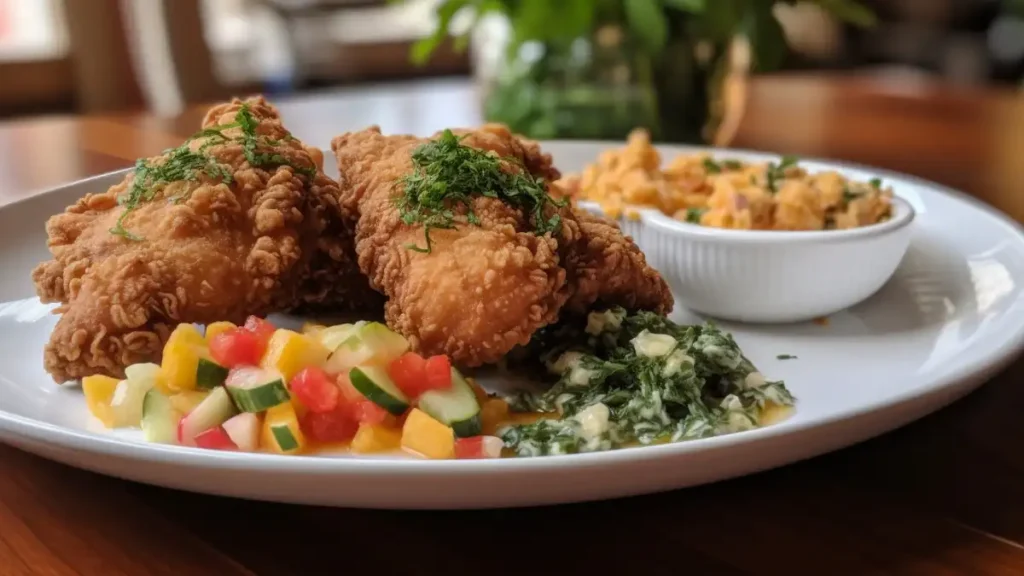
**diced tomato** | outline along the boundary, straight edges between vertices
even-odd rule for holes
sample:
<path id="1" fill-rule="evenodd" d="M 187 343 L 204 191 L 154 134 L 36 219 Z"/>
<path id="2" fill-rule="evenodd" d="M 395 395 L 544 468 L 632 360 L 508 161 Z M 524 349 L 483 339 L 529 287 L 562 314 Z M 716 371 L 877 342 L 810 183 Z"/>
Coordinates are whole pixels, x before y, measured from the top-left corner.
<path id="1" fill-rule="evenodd" d="M 317 412 L 309 411 L 300 419 L 300 426 L 304 434 L 314 441 L 321 442 L 344 442 L 352 439 L 358 428 L 358 424 L 346 408 L 339 405 L 334 410 L 327 412 Z"/>
<path id="2" fill-rule="evenodd" d="M 338 387 L 323 370 L 314 366 L 301 369 L 292 379 L 289 384 L 291 392 L 297 397 L 301 404 L 314 412 L 330 412 L 338 406 L 340 391 Z"/>
<path id="3" fill-rule="evenodd" d="M 218 426 L 198 434 L 195 438 L 195 445 L 201 448 L 219 450 L 238 450 L 237 446 L 231 439 L 223 427 Z"/>
<path id="4" fill-rule="evenodd" d="M 428 390 L 445 390 L 450 389 L 452 385 L 451 366 L 449 358 L 445 355 L 437 355 L 429 358 L 426 363 L 425 372 L 425 385 Z"/>
<path id="5" fill-rule="evenodd" d="M 395 423 L 395 418 L 383 408 L 371 401 L 363 399 L 352 405 L 351 413 L 358 422 L 372 425 L 387 424 L 389 425 Z"/>
<path id="6" fill-rule="evenodd" d="M 388 367 L 388 374 L 402 392 L 411 398 L 416 398 L 425 390 L 426 366 L 426 360 L 421 356 L 413 352 L 407 352 L 390 363 Z"/>
<path id="7" fill-rule="evenodd" d="M 492 436 L 474 436 L 476 437 L 462 438 L 457 439 L 455 443 L 455 455 L 457 459 L 476 459 L 499 458 L 504 444 L 500 438 Z"/>
<path id="8" fill-rule="evenodd" d="M 253 366 L 258 365 L 266 347 L 266 342 L 260 340 L 259 336 L 243 328 L 237 328 L 215 336 L 209 343 L 210 353 L 214 361 L 223 366 L 230 368 L 246 365 Z"/>
<path id="9" fill-rule="evenodd" d="M 263 342 L 264 348 L 274 334 L 276 328 L 267 320 L 254 316 L 249 316 L 244 325 L 244 329 L 256 335 Z"/>

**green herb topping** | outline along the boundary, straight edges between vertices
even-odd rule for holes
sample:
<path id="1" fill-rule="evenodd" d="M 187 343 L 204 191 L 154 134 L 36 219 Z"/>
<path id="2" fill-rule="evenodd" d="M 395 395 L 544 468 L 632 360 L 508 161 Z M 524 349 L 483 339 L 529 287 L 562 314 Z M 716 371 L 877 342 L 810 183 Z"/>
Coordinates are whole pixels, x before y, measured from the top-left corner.
<path id="1" fill-rule="evenodd" d="M 863 194 L 859 192 L 852 191 L 849 187 L 845 187 L 843 191 L 842 198 L 844 203 L 848 203 L 856 199 L 860 198 Z"/>
<path id="2" fill-rule="evenodd" d="M 705 158 L 703 163 L 705 170 L 708 174 L 716 174 L 721 172 L 722 170 L 721 166 L 711 158 Z"/>
<path id="3" fill-rule="evenodd" d="M 201 175 L 228 184 L 233 182 L 231 167 L 218 162 L 206 152 L 211 146 L 229 143 L 241 143 L 246 160 L 254 167 L 291 166 L 295 171 L 311 180 L 316 174 L 316 167 L 295 165 L 280 154 L 268 152 L 260 149 L 280 144 L 278 142 L 257 134 L 258 120 L 253 116 L 248 103 L 243 103 L 236 114 L 234 122 L 202 130 L 189 138 L 181 146 L 164 151 L 164 157 L 156 162 L 144 159 L 137 160 L 134 168 L 132 182 L 126 194 L 118 198 L 118 202 L 124 209 L 110 232 L 130 240 L 141 241 L 141 237 L 124 228 L 124 218 L 143 203 L 152 201 L 161 189 L 172 182 L 198 180 Z M 229 138 L 223 132 L 234 128 L 241 128 L 241 136 Z M 183 193 L 167 199 L 176 203 L 187 198 L 187 193 Z M 190 144 L 201 138 L 207 139 L 197 150 L 193 150 Z M 286 138 L 291 139 L 290 133 Z"/>
<path id="4" fill-rule="evenodd" d="M 703 208 L 688 208 L 686 211 L 686 216 L 685 220 L 690 223 L 699 224 L 703 215 L 707 210 Z"/>
<path id="5" fill-rule="evenodd" d="M 769 163 L 766 171 L 767 185 L 769 191 L 773 193 L 778 191 L 778 183 L 785 178 L 785 174 L 788 169 L 796 165 L 799 160 L 796 156 L 786 155 L 781 158 L 778 164 L 774 163 Z"/>
<path id="6" fill-rule="evenodd" d="M 874 188 L 878 190 L 880 190 L 882 186 L 882 179 L 877 177 L 869 180 L 870 185 Z"/>
<path id="7" fill-rule="evenodd" d="M 553 199 L 548 193 L 545 181 L 528 173 L 515 158 L 502 159 L 491 153 L 461 144 L 461 139 L 449 130 L 445 130 L 439 138 L 418 146 L 411 155 L 415 171 L 401 179 L 402 191 L 397 200 L 402 220 L 407 224 L 420 224 L 424 225 L 425 247 L 410 244 L 406 247 L 417 252 L 429 253 L 431 249 L 430 229 L 451 229 L 455 227 L 456 207 L 460 205 L 466 209 L 466 219 L 469 224 L 479 225 L 479 221 L 472 210 L 471 201 L 475 195 L 499 199 L 528 213 L 536 234 L 557 233 L 562 226 L 559 214 L 545 216 L 546 206 L 563 207 L 567 201 Z M 521 168 L 510 171 L 503 162 Z"/>
<path id="8" fill-rule="evenodd" d="M 712 325 L 682 326 L 647 311 L 629 315 L 621 307 L 589 314 L 585 327 L 575 323 L 563 323 L 540 330 L 523 352 L 528 361 L 537 361 L 559 379 L 545 392 L 523 392 L 507 397 L 513 411 L 539 411 L 557 414 L 558 420 L 544 419 L 531 424 L 505 427 L 499 432 L 506 445 L 521 456 L 528 456 L 605 450 L 633 442 L 644 444 L 706 437 L 759 427 L 762 411 L 768 404 L 789 406 L 796 402 L 782 382 L 767 381 L 742 352 L 731 336 Z"/>

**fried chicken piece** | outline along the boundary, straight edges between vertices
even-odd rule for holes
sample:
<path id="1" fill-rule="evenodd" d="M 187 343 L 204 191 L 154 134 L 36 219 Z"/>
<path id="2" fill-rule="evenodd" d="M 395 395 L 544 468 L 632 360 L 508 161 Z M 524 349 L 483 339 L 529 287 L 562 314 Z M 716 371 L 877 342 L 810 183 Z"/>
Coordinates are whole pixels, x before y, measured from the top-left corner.
<path id="1" fill-rule="evenodd" d="M 536 236 L 527 214 L 495 198 L 473 196 L 470 205 L 480 224 L 468 225 L 465 208 L 456 211 L 456 229 L 433 229 L 431 253 L 413 251 L 408 245 L 424 245 L 424 226 L 404 224 L 394 199 L 397 181 L 413 171 L 411 152 L 426 140 L 407 136 L 383 136 L 377 127 L 336 137 L 332 143 L 345 185 L 342 190 L 342 204 L 361 213 L 356 229 L 356 246 L 360 267 L 374 286 L 389 298 L 384 311 L 389 326 L 407 336 L 414 348 L 426 354 L 447 354 L 456 362 L 471 366 L 495 362 L 515 346 L 526 344 L 537 329 L 554 321 L 570 293 L 564 268 L 559 265 L 558 240 L 550 234 Z M 502 127 L 490 126 L 466 134 L 463 143 L 517 159 L 535 175 L 548 177 L 552 171 L 550 159 L 540 155 L 538 148 L 518 140 Z M 567 208 L 560 236 L 571 239 L 578 230 Z"/>
<path id="2" fill-rule="evenodd" d="M 624 235 L 616 223 L 604 217 L 575 207 L 573 212 L 580 229 L 579 237 L 564 250 L 564 265 L 569 273 L 569 282 L 573 287 L 573 294 L 564 307 L 566 312 L 579 315 L 585 314 L 596 307 L 622 306 L 628 310 L 648 310 L 663 314 L 670 312 L 674 304 L 674 299 L 667 284 L 658 272 L 649 266 L 643 253 L 630 237 Z"/>
<path id="3" fill-rule="evenodd" d="M 388 324 L 409 338 L 414 348 L 426 354 L 448 354 L 456 362 L 471 366 L 495 362 L 517 345 L 525 345 L 536 330 L 556 320 L 564 305 L 569 312 L 584 313 L 593 305 L 619 305 L 665 312 L 672 308 L 672 297 L 661 276 L 647 265 L 642 253 L 612 222 L 567 207 L 558 210 L 563 225 L 557 234 L 536 235 L 527 215 L 495 198 L 476 196 L 470 203 L 480 225 L 468 224 L 464 210 L 457 210 L 456 229 L 431 229 L 432 251 L 427 255 L 409 249 L 409 245 L 423 245 L 424 227 L 402 222 L 395 200 L 398 181 L 413 171 L 411 152 L 426 140 L 408 136 L 383 136 L 377 127 L 336 137 L 332 143 L 343 181 L 342 204 L 361 214 L 356 230 L 356 248 L 361 269 L 370 277 L 371 284 L 390 298 L 385 308 Z M 475 131 L 457 130 L 466 145 L 494 152 L 499 158 L 515 158 L 533 175 L 549 183 L 560 177 L 548 154 L 543 154 L 537 144 L 517 137 L 502 126 L 489 125 Z"/>
<path id="4" fill-rule="evenodd" d="M 309 151 L 285 130 L 275 109 L 261 98 L 235 101 L 210 109 L 203 123 L 204 132 L 181 147 L 142 163 L 120 183 L 103 193 L 89 194 L 47 222 L 48 244 L 54 258 L 36 267 L 32 277 L 43 302 L 59 302 L 61 317 L 44 352 L 45 367 L 58 383 L 96 373 L 122 377 L 124 367 L 132 363 L 159 360 L 166 337 L 178 322 L 243 321 L 250 313 L 259 315 L 335 298 L 320 286 L 335 283 L 354 269 L 353 254 L 345 250 L 344 213 L 337 204 L 338 185 L 316 167 Z M 320 241 L 325 230 L 336 235 L 327 243 Z M 311 260 L 327 271 L 311 272 Z"/>

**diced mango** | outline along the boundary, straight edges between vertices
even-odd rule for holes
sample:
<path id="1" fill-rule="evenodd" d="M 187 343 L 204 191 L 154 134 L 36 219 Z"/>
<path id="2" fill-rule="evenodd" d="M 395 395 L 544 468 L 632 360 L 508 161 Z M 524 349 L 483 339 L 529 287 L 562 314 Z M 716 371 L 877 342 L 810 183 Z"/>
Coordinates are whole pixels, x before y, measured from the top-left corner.
<path id="1" fill-rule="evenodd" d="M 93 375 L 82 378 L 82 386 L 89 411 L 108 428 L 113 428 L 115 421 L 114 414 L 111 408 L 111 401 L 119 380 L 111 377 L 100 375 Z"/>
<path id="2" fill-rule="evenodd" d="M 409 414 L 402 429 L 401 446 L 405 449 L 431 459 L 449 459 L 454 458 L 454 449 L 455 437 L 453 429 L 446 426 L 419 409 L 413 409 Z"/>
<path id="3" fill-rule="evenodd" d="M 173 394 L 169 396 L 170 401 L 175 410 L 182 414 L 188 414 L 200 403 L 207 397 L 209 393 L 205 391 L 194 390 L 190 391 L 185 391 Z"/>
<path id="4" fill-rule="evenodd" d="M 392 451 L 401 447 L 402 431 L 398 429 L 386 426 L 379 425 L 361 424 L 351 443 L 351 448 L 353 452 L 362 454 Z"/>
<path id="5" fill-rule="evenodd" d="M 282 403 L 267 410 L 265 416 L 262 427 L 260 444 L 262 448 L 275 453 L 295 453 L 300 452 L 305 448 L 306 440 L 299 425 L 295 411 L 290 403 Z M 276 438 L 273 430 L 275 426 L 286 426 L 296 441 L 296 446 L 287 450 L 283 449 Z"/>
<path id="6" fill-rule="evenodd" d="M 231 322 L 223 321 L 219 321 L 210 324 L 206 327 L 205 336 L 206 343 L 210 343 L 218 335 L 234 330 L 238 327 Z"/>
<path id="7" fill-rule="evenodd" d="M 268 344 L 267 350 L 261 362 L 262 367 L 268 369 L 274 369 L 281 373 L 287 381 L 291 381 L 292 376 L 305 367 L 314 366 L 321 366 L 327 359 L 329 352 L 325 347 L 313 338 L 290 330 L 278 329 L 273 336 Z"/>
<path id="8" fill-rule="evenodd" d="M 482 432 L 483 435 L 496 435 L 497 429 L 509 420 L 509 407 L 507 402 L 498 398 L 490 398 L 481 403 L 481 415 L 480 413 Z"/>
<path id="9" fill-rule="evenodd" d="M 177 328 L 173 331 L 164 347 L 161 366 L 166 392 L 173 393 L 196 389 L 196 372 L 199 358 L 206 353 L 206 341 L 193 324 L 180 324 Z"/>

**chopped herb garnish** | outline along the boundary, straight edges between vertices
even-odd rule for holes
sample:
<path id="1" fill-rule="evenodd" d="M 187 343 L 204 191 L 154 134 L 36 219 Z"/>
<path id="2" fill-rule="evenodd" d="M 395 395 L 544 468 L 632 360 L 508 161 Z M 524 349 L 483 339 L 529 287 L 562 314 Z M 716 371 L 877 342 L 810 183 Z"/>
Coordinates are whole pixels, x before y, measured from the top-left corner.
<path id="1" fill-rule="evenodd" d="M 742 169 L 742 162 L 735 160 L 729 159 L 731 160 L 726 160 L 721 163 L 723 167 L 729 170 L 738 170 Z"/>
<path id="2" fill-rule="evenodd" d="M 529 213 L 535 234 L 556 233 L 561 229 L 561 218 L 557 213 L 547 217 L 545 210 L 548 206 L 563 207 L 567 201 L 553 199 L 548 193 L 545 181 L 529 174 L 514 157 L 503 159 L 491 153 L 461 144 L 461 139 L 449 130 L 445 130 L 439 138 L 418 146 L 412 153 L 414 171 L 400 180 L 403 192 L 396 198 L 403 223 L 423 225 L 426 245 L 422 247 L 412 244 L 405 246 L 412 250 L 429 254 L 431 249 L 430 229 L 450 229 L 455 227 L 456 210 L 460 205 L 466 209 L 466 219 L 469 224 L 478 225 L 479 221 L 470 206 L 473 196 L 484 196 L 498 199 Z"/>
<path id="3" fill-rule="evenodd" d="M 786 171 L 791 167 L 795 166 L 799 160 L 796 156 L 790 155 L 784 155 L 778 164 L 773 163 L 769 163 L 766 172 L 767 186 L 770 192 L 774 193 L 778 191 L 777 187 L 779 181 L 784 179 Z"/>
<path id="4" fill-rule="evenodd" d="M 710 158 L 704 158 L 703 164 L 705 171 L 709 174 L 716 174 L 721 172 L 722 170 L 721 166 L 712 159 Z"/>
<path id="5" fill-rule="evenodd" d="M 686 222 L 692 223 L 699 224 L 703 215 L 707 210 L 702 208 L 690 208 L 686 210 Z"/>
<path id="6" fill-rule="evenodd" d="M 794 355 L 786 354 L 780 354 L 775 357 L 779 360 L 786 360 L 797 359 L 798 357 Z"/>
<path id="7" fill-rule="evenodd" d="M 139 241 L 144 239 L 124 228 L 124 219 L 142 203 L 152 201 L 163 187 L 171 183 L 180 181 L 193 182 L 203 176 L 228 184 L 233 182 L 232 169 L 228 166 L 220 163 L 206 152 L 211 146 L 233 142 L 241 142 L 246 160 L 254 167 L 289 165 L 298 173 L 312 179 L 316 173 L 316 167 L 295 165 L 279 154 L 261 151 L 261 147 L 272 146 L 271 140 L 257 135 L 258 121 L 253 115 L 248 103 L 243 103 L 236 115 L 235 122 L 201 130 L 189 138 L 180 146 L 164 152 L 164 158 L 153 161 L 142 159 L 137 160 L 133 173 L 132 182 L 126 194 L 119 198 L 118 202 L 124 209 L 110 232 L 130 240 Z M 230 139 L 224 135 L 225 130 L 241 127 L 242 136 Z M 170 202 L 178 203 L 188 198 L 187 191 L 169 198 Z M 191 143 L 202 138 L 208 139 L 196 151 L 191 148 Z"/>
<path id="8" fill-rule="evenodd" d="M 767 381 L 745 356 L 731 336 L 712 325 L 683 326 L 651 312 L 629 314 L 621 307 L 590 314 L 586 321 L 569 321 L 541 329 L 523 351 L 527 362 L 535 362 L 559 379 L 545 392 L 523 392 L 507 397 L 512 410 L 522 412 L 544 411 L 558 419 L 544 419 L 528 425 L 508 426 L 499 431 L 507 447 L 524 456 L 608 450 L 631 442 L 648 443 L 707 437 L 753 428 L 760 425 L 762 411 L 768 404 L 788 406 L 796 402 L 782 382 Z"/>
<path id="9" fill-rule="evenodd" d="M 860 198 L 863 194 L 859 192 L 852 191 L 849 187 L 844 187 L 842 198 L 844 203 L 848 203 L 856 199 Z"/>
<path id="10" fill-rule="evenodd" d="M 882 179 L 877 177 L 870 180 L 869 181 L 870 185 L 874 188 L 880 190 L 882 186 Z"/>

